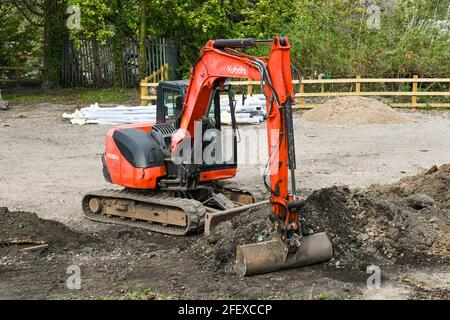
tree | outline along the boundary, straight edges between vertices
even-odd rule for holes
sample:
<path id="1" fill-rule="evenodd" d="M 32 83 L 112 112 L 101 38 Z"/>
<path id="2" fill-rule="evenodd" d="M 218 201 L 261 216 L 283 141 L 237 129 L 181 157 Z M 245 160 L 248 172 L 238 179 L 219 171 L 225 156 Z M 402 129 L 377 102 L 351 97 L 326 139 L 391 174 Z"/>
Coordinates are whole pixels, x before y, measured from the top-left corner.
<path id="1" fill-rule="evenodd" d="M 123 63 L 122 51 L 126 39 L 135 40 L 138 33 L 139 11 L 139 0 L 68 0 L 68 4 L 79 6 L 81 13 L 81 29 L 70 31 L 71 39 L 78 43 L 87 39 L 91 42 L 93 50 L 94 62 L 94 82 L 96 86 L 103 86 L 99 54 L 100 46 L 110 42 L 113 48 L 114 64 L 115 68 L 114 73 L 114 84 L 117 86 L 121 85 L 121 75 Z"/>
<path id="2" fill-rule="evenodd" d="M 148 63 L 146 55 L 147 30 L 148 9 L 148 5 L 147 0 L 140 0 L 140 20 L 139 43 L 139 71 L 140 79 L 145 79 L 148 67 Z"/>
<path id="3" fill-rule="evenodd" d="M 408 77 L 418 73 L 424 76 L 448 76 L 450 66 L 448 58 L 450 53 L 449 35 L 433 26 L 437 20 L 450 19 L 448 8 L 448 0 L 400 0 L 388 10 L 381 6 L 381 29 L 371 28 L 367 22 L 371 15 L 369 8 L 359 1 L 347 0 L 298 0 L 280 1 L 259 0 L 254 6 L 244 10 L 247 19 L 240 24 L 240 34 L 258 37 L 272 37 L 276 35 L 288 35 L 291 41 L 293 61 L 303 72 L 306 77 L 316 77 L 321 74 L 337 77 L 352 77 L 358 74 L 368 77 Z M 376 1 L 367 1 L 368 4 L 380 4 Z M 271 13 L 272 8 L 278 8 L 276 14 Z"/>
<path id="4" fill-rule="evenodd" d="M 58 86 L 62 56 L 61 58 L 62 47 L 62 43 L 65 31 L 63 26 L 64 8 L 64 0 L 11 0 L 12 5 L 14 5 L 20 15 L 26 19 L 30 27 L 35 28 L 43 29 L 43 56 L 44 65 L 42 86 L 46 89 L 49 85 Z"/>
<path id="5" fill-rule="evenodd" d="M 448 0 L 398 0 L 384 8 L 385 1 L 368 0 L 367 3 L 381 5 L 381 29 L 369 28 L 367 22 L 371 14 L 364 2 L 351 0 L 124 0 L 11 0 L 0 2 L 2 13 L 0 20 L 0 53 L 17 51 L 44 51 L 45 76 L 50 84 L 57 84 L 61 61 L 61 47 L 67 36 L 65 28 L 65 12 L 67 5 L 77 5 L 81 10 L 81 30 L 70 30 L 71 40 L 87 39 L 93 43 L 96 63 L 96 82 L 101 85 L 98 44 L 111 43 L 114 49 L 115 73 L 115 84 L 120 85 L 123 45 L 127 39 L 133 39 L 140 48 L 140 76 L 144 78 L 147 62 L 143 44 L 147 37 L 176 39 L 179 55 L 179 77 L 187 76 L 191 65 L 195 62 L 199 50 L 209 39 L 254 37 L 259 38 L 272 38 L 276 35 L 288 35 L 291 41 L 293 62 L 302 70 L 305 77 L 317 77 L 320 73 L 333 77 L 348 77 L 358 75 L 378 77 L 382 76 L 405 77 L 415 73 L 424 76 L 447 76 L 450 72 L 450 36 L 437 21 L 450 19 L 450 6 Z M 256 55 L 267 54 L 267 48 L 259 46 L 248 51 Z M 24 19 L 17 18 L 16 14 L 20 14 Z"/>
<path id="6" fill-rule="evenodd" d="M 7 65 L 9 57 L 16 53 L 23 52 L 34 53 L 42 51 L 42 44 L 40 40 L 42 33 L 42 28 L 30 28 L 30 24 L 19 12 L 18 8 L 12 2 L 0 1 L 0 26 L 1 24 L 0 33 L 0 65 Z"/>
<path id="7" fill-rule="evenodd" d="M 149 8 L 149 15 L 148 27 L 149 35 L 156 38 L 161 37 L 174 38 L 177 42 L 179 53 L 180 66 L 179 71 L 186 76 L 191 66 L 195 61 L 199 51 L 209 39 L 239 37 L 240 35 L 235 26 L 238 21 L 241 8 L 239 3 L 245 3 L 241 6 L 245 6 L 246 1 L 206 0 L 202 1 L 198 0 L 154 0 Z"/>

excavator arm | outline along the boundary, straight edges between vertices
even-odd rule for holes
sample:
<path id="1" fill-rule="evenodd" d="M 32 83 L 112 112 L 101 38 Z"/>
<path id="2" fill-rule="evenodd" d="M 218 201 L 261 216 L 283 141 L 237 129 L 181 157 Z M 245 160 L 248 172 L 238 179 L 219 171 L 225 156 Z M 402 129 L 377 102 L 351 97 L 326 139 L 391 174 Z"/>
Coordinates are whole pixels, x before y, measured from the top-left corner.
<path id="1" fill-rule="evenodd" d="M 175 152 L 185 139 L 195 135 L 195 123 L 202 120 L 206 113 L 212 93 L 215 88 L 223 86 L 228 78 L 241 78 L 261 81 L 261 88 L 266 98 L 268 117 L 267 124 L 269 157 L 264 178 L 264 184 L 271 194 L 270 201 L 272 208 L 271 218 L 276 232 L 273 240 L 252 244 L 238 246 L 236 253 L 236 271 L 242 275 L 250 275 L 297 267 L 329 260 L 332 255 L 332 246 L 325 232 L 305 237 L 302 236 L 298 215 L 302 203 L 296 194 L 295 173 L 296 166 L 292 108 L 294 101 L 294 92 L 292 84 L 290 53 L 290 44 L 287 38 L 277 37 L 270 41 L 249 39 L 239 40 L 212 40 L 207 43 L 191 72 L 191 77 L 180 120 L 180 127 L 172 139 L 171 152 Z M 269 57 L 253 57 L 235 49 L 254 46 L 258 44 L 271 44 Z M 292 187 L 289 193 L 289 179 Z"/>
<path id="2" fill-rule="evenodd" d="M 215 88 L 222 86 L 228 78 L 241 78 L 261 81 L 261 87 L 267 99 L 268 118 L 267 122 L 269 157 L 264 183 L 271 193 L 272 219 L 283 241 L 297 247 L 301 238 L 297 211 L 302 202 L 296 197 L 295 174 L 295 151 L 292 118 L 292 105 L 294 101 L 294 93 L 292 82 L 289 39 L 285 38 L 277 38 L 267 41 L 260 41 L 252 39 L 236 40 L 210 40 L 201 51 L 200 56 L 191 72 L 190 84 L 188 88 L 180 121 L 180 128 L 173 137 L 171 149 L 174 154 L 185 138 L 194 136 L 195 122 L 200 121 L 206 114 L 211 95 Z M 270 57 L 254 57 L 235 50 L 237 48 L 251 47 L 259 44 L 271 44 Z M 291 193 L 289 193 L 289 170 L 291 179 Z M 267 176 L 271 178 L 267 183 Z"/>

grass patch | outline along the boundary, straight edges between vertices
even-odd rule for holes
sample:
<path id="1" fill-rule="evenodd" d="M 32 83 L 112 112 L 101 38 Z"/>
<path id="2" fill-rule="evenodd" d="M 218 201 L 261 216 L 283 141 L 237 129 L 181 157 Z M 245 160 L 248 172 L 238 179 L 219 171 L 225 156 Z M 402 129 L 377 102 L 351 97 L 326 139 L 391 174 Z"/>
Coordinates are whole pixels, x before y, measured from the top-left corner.
<path id="1" fill-rule="evenodd" d="M 121 295 L 101 296 L 84 296 L 74 295 L 67 297 L 58 297 L 58 296 L 50 298 L 52 300 L 75 300 L 96 301 L 123 300 L 127 300 L 131 301 L 134 300 L 138 301 L 159 300 L 172 300 L 173 298 L 169 296 L 164 295 L 154 292 L 150 289 L 142 289 L 144 290 L 130 291 L 125 293 Z"/>
<path id="2" fill-rule="evenodd" d="M 78 107 L 84 107 L 96 102 L 106 104 L 118 104 L 131 105 L 135 106 L 139 105 L 139 90 L 135 88 L 130 89 L 118 88 L 99 89 L 89 88 L 72 88 L 68 89 L 51 89 L 47 90 L 33 89 L 24 89 L 20 91 L 14 90 L 9 92 L 5 90 L 3 92 L 4 99 L 9 101 L 13 104 L 28 104 L 50 103 L 68 105 L 66 104 L 75 105 Z"/>
<path id="3" fill-rule="evenodd" d="M 119 299 L 121 300 L 168 300 L 172 299 L 170 297 L 155 293 L 149 289 L 145 289 L 141 291 L 133 291 L 126 294 Z"/>
<path id="4" fill-rule="evenodd" d="M 332 294 L 328 293 L 323 293 L 318 295 L 313 299 L 318 300 L 334 300 L 335 298 Z"/>

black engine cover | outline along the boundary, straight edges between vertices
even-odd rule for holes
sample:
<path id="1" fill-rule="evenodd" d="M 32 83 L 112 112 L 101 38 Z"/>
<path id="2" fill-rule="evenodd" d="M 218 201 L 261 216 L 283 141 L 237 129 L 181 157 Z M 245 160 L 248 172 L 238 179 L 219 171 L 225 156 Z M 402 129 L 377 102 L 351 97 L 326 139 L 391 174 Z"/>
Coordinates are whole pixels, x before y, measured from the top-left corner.
<path id="1" fill-rule="evenodd" d="M 113 138 L 115 143 L 121 153 L 128 162 L 136 168 L 142 168 L 159 167 L 164 165 L 164 154 L 160 145 L 153 139 L 149 133 L 136 129 L 125 129 L 121 130 L 114 131 Z"/>

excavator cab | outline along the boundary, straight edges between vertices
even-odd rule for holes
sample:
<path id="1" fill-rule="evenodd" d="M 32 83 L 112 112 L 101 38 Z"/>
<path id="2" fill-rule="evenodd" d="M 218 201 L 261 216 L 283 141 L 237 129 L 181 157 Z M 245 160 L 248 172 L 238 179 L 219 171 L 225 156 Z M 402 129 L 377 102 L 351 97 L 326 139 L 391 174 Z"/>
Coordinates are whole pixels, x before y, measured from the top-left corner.
<path id="1" fill-rule="evenodd" d="M 227 83 L 222 87 L 218 87 L 212 91 L 211 95 L 205 115 L 201 121 L 201 135 L 194 137 L 197 141 L 201 139 L 202 147 L 202 155 L 209 145 L 216 144 L 216 150 L 213 150 L 210 159 L 199 159 L 202 161 L 200 171 L 204 173 L 222 170 L 237 169 L 237 125 L 234 116 L 231 127 L 232 134 L 227 134 L 231 131 L 222 132 L 221 115 L 221 98 L 228 97 L 228 102 L 230 109 L 233 109 L 235 104 L 235 95 L 229 83 Z M 180 128 L 183 106 L 189 81 L 184 80 L 182 81 L 171 81 L 161 82 L 158 87 L 157 98 L 157 124 L 171 124 L 175 130 Z M 198 165 L 198 160 L 190 159 Z M 170 141 L 166 141 L 166 145 L 170 146 Z"/>
<path id="2" fill-rule="evenodd" d="M 164 82 L 161 82 L 158 87 L 157 98 L 157 123 L 171 123 L 179 128 L 179 123 L 175 123 L 178 121 L 179 122 L 180 115 L 183 109 L 183 103 L 188 85 L 188 81 L 168 81 Z"/>
<path id="3" fill-rule="evenodd" d="M 157 100 L 157 123 L 173 123 L 177 130 L 180 126 L 180 123 L 185 97 L 189 82 L 188 80 L 183 80 L 181 81 L 171 81 L 161 82 L 158 87 Z M 206 114 L 204 119 L 213 124 L 213 129 L 221 130 L 221 124 L 220 117 L 221 109 L 220 102 L 221 96 L 228 95 L 230 105 L 234 104 L 234 93 L 231 88 L 231 84 L 226 84 L 223 88 L 218 87 L 212 91 Z"/>

